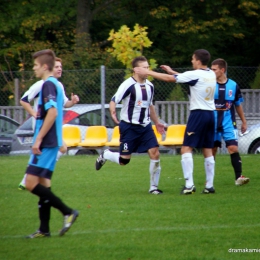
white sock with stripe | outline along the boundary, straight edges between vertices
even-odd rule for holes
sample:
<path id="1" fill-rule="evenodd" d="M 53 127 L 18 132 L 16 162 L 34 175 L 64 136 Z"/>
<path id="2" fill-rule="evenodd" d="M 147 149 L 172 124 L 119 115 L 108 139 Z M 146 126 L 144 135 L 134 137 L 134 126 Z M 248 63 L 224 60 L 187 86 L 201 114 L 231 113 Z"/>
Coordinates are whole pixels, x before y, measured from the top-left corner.
<path id="1" fill-rule="evenodd" d="M 212 156 L 205 158 L 204 163 L 204 164 L 206 175 L 206 186 L 204 187 L 209 188 L 213 187 L 214 176 L 215 170 L 215 161 L 213 156 Z"/>
<path id="2" fill-rule="evenodd" d="M 119 152 L 111 152 L 110 150 L 106 150 L 104 153 L 103 157 L 105 157 L 103 158 L 112 162 L 114 162 L 118 164 L 119 164 L 119 156 L 120 156 Z"/>
<path id="3" fill-rule="evenodd" d="M 156 189 L 158 189 L 157 188 L 159 184 L 160 175 L 161 169 L 160 164 L 160 160 L 152 160 L 151 158 L 150 163 L 149 169 L 150 175 L 150 187 L 149 191 Z"/>
<path id="4" fill-rule="evenodd" d="M 190 153 L 184 153 L 183 155 L 182 153 L 182 158 L 181 162 L 183 171 L 183 173 L 185 181 L 185 186 L 186 188 L 190 188 L 194 185 L 193 178 L 193 161 L 192 154 Z"/>

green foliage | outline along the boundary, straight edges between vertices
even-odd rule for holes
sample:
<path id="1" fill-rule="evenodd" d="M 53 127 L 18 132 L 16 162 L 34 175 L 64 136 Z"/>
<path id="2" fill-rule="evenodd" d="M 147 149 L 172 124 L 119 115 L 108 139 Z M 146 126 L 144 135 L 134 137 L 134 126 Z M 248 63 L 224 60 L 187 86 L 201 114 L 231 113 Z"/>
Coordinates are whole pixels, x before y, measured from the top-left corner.
<path id="1" fill-rule="evenodd" d="M 260 89 L 260 67 L 259 67 L 256 73 L 255 79 L 254 80 L 252 84 L 251 82 L 251 88 L 254 89 Z"/>
<path id="2" fill-rule="evenodd" d="M 50 226 L 52 237 L 40 239 L 28 240 L 23 237 L 34 232 L 39 227 L 38 212 L 38 198 L 27 191 L 20 191 L 16 188 L 23 176 L 28 160 L 28 156 L 2 156 L 0 162 L 1 231 L 0 236 L 1 247 L 0 254 L 0 260 L 14 260 L 57 259 L 70 260 L 74 259 L 109 260 L 126 259 L 139 260 L 179 260 L 248 259 L 252 260 L 259 259 L 259 253 L 230 253 L 228 249 L 246 249 L 259 248 L 259 198 L 251 194 L 258 194 L 260 178 L 259 173 L 259 155 L 242 156 L 244 172 L 250 172 L 250 183 L 240 187 L 234 186 L 234 176 L 229 155 L 217 155 L 216 160 L 216 172 L 214 185 L 217 193 L 206 195 L 200 193 L 205 184 L 204 161 L 202 155 L 194 155 L 194 179 L 197 190 L 196 194 L 184 196 L 179 195 L 181 187 L 184 183 L 179 155 L 161 155 L 161 162 L 162 170 L 159 187 L 164 191 L 163 195 L 156 196 L 148 194 L 149 182 L 149 158 L 145 155 L 132 157 L 130 164 L 122 166 L 109 162 L 97 173 L 94 167 L 96 156 L 63 156 L 57 163 L 52 180 L 52 191 L 64 201 L 68 206 L 78 209 L 80 214 L 78 219 L 64 237 L 59 237 L 58 233 L 63 223 L 61 212 L 52 208 Z"/>
<path id="3" fill-rule="evenodd" d="M 118 32 L 115 32 L 114 29 L 110 31 L 108 40 L 113 42 L 112 44 L 112 48 L 108 48 L 107 50 L 111 55 L 115 57 L 124 64 L 127 69 L 126 72 L 125 79 L 132 75 L 131 68 L 132 68 L 131 63 L 135 57 L 143 55 L 143 49 L 150 47 L 152 43 L 147 36 L 146 27 L 139 26 L 139 24 L 135 24 L 133 32 L 125 25 L 121 26 Z M 155 59 L 149 59 L 150 70 L 156 68 L 157 64 Z"/>
<path id="4" fill-rule="evenodd" d="M 131 68 L 131 62 L 135 57 L 140 56 L 141 56 L 143 52 L 143 48 L 152 46 L 152 43 L 147 36 L 146 27 L 139 26 L 139 24 L 135 24 L 133 32 L 125 25 L 124 25 L 120 28 L 118 32 L 115 32 L 113 28 L 111 31 L 108 40 L 113 42 L 112 47 L 107 50 L 110 53 L 120 61 L 127 67 L 125 68 Z"/>
<path id="5" fill-rule="evenodd" d="M 166 100 L 169 101 L 188 101 L 188 97 L 186 92 L 185 91 L 185 90 L 181 84 L 175 84 L 175 85 L 172 90 L 169 96 Z"/>
<path id="6" fill-rule="evenodd" d="M 152 43 L 147 36 L 146 27 L 139 26 L 139 24 L 135 24 L 133 32 L 125 25 L 121 26 L 118 32 L 115 32 L 113 28 L 110 32 L 108 40 L 113 42 L 112 47 L 107 49 L 108 52 L 118 60 L 123 63 L 127 69 L 126 72 L 125 78 L 127 78 L 133 73 L 128 69 L 132 69 L 131 62 L 135 57 L 143 55 L 143 49 L 151 46 Z M 157 64 L 156 65 L 156 60 L 152 59 L 148 59 L 149 61 L 150 69 L 156 68 Z"/>
<path id="7" fill-rule="evenodd" d="M 144 40 L 147 35 L 142 35 L 138 40 L 138 44 L 141 44 L 139 51 L 148 58 L 152 58 L 160 64 L 165 64 L 175 67 L 182 67 L 189 66 L 191 54 L 195 49 L 204 48 L 209 50 L 213 59 L 220 57 L 226 58 L 230 66 L 257 66 L 260 58 L 258 48 L 260 41 L 260 5 L 259 0 L 239 0 L 221 1 L 209 0 L 205 1 L 185 0 L 176 0 L 173 5 L 171 1 L 125 0 L 116 0 L 110 1 L 106 0 L 90 1 L 85 2 L 87 7 L 84 24 L 88 29 L 87 33 L 95 47 L 91 46 L 81 49 L 82 52 L 76 53 L 75 44 L 77 40 L 77 22 L 78 15 L 77 8 L 78 1 L 74 0 L 70 1 L 58 0 L 54 2 L 43 0 L 39 1 L 35 0 L 28 1 L 24 0 L 2 1 L 0 9 L 0 63 L 3 70 L 9 70 L 5 61 L 7 57 L 11 70 L 15 71 L 20 69 L 19 64 L 23 64 L 24 70 L 32 69 L 31 54 L 39 49 L 51 48 L 65 61 L 68 54 L 68 64 L 76 70 L 79 65 L 91 67 L 100 65 L 95 53 L 100 53 L 100 63 L 105 60 L 110 68 L 114 66 L 120 67 L 119 63 L 115 63 L 115 59 L 103 59 L 104 49 L 110 46 L 111 41 L 106 39 L 111 30 L 117 31 L 125 25 L 124 29 L 129 38 L 133 32 L 126 30 L 134 26 L 138 20 L 139 28 L 148 28 L 142 32 L 149 35 L 149 41 Z M 130 40 L 132 51 L 122 44 L 120 53 L 138 51 L 135 41 Z M 130 59 L 126 57 L 120 57 L 120 61 Z M 89 60 L 81 59 L 81 53 Z M 133 56 L 138 55 L 134 52 Z"/>
<path id="8" fill-rule="evenodd" d="M 97 69 L 102 65 L 109 66 L 114 63 L 114 59 L 108 52 L 101 48 L 100 48 L 99 44 L 94 44 L 94 43 L 90 45 L 88 42 L 84 41 L 85 37 L 83 33 L 82 35 L 78 35 L 76 38 L 77 44 L 72 45 L 73 49 L 72 50 L 68 50 L 62 53 L 63 52 L 58 51 L 55 55 L 62 57 L 63 61 L 63 68 L 66 69 L 72 70 L 73 69 L 90 69 L 92 68 Z"/>

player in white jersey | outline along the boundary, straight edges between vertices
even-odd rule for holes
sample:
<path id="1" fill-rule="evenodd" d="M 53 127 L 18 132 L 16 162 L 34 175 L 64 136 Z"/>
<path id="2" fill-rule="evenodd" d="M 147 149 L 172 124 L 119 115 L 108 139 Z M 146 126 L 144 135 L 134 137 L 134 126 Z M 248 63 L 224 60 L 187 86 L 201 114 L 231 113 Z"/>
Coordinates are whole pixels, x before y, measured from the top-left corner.
<path id="1" fill-rule="evenodd" d="M 32 122 L 33 124 L 33 131 L 35 127 L 36 117 L 36 112 L 38 108 L 38 102 L 39 94 L 42 88 L 43 82 L 45 81 L 41 80 L 33 84 L 24 94 L 21 98 L 20 103 L 24 108 L 33 118 Z M 64 101 L 63 106 L 66 108 L 72 107 L 75 104 L 79 102 L 79 98 L 77 95 L 71 94 L 71 100 L 69 100 L 65 94 L 63 83 L 59 82 L 59 86 L 61 87 Z M 53 74 L 55 78 L 60 78 L 62 74 L 62 60 L 56 56 L 55 61 L 55 65 L 53 70 Z M 65 143 L 63 141 L 63 145 L 61 146 L 59 151 L 57 155 L 57 160 L 59 159 L 61 155 L 65 153 L 67 151 L 67 147 Z M 19 190 L 24 190 L 25 188 L 25 181 L 26 173 L 23 178 L 18 187 Z M 30 104 L 31 101 L 35 101 L 34 102 L 33 108 Z"/>
<path id="2" fill-rule="evenodd" d="M 100 170 L 107 160 L 109 160 L 123 166 L 129 163 L 131 158 L 131 153 L 142 153 L 147 152 L 150 158 L 150 164 L 149 168 L 150 176 L 150 184 L 149 193 L 157 195 L 163 193 L 158 187 L 161 169 L 160 164 L 160 159 L 159 146 L 151 125 L 151 119 L 156 126 L 158 132 L 162 134 L 164 133 L 164 125 L 160 123 L 155 111 L 152 101 L 153 101 L 154 87 L 152 83 L 147 79 L 146 75 L 138 75 L 134 73 L 133 76 L 124 81 L 119 87 L 117 91 L 110 101 L 110 110 L 111 116 L 114 122 L 119 125 L 120 137 L 120 152 L 113 152 L 108 149 L 101 153 L 96 162 L 96 170 Z M 150 68 L 146 58 L 142 56 L 135 58 L 132 62 L 132 67 L 142 67 L 146 71 Z M 123 108 L 122 106 L 120 117 L 120 123 L 117 118 L 116 113 L 116 104 L 120 103 L 122 101 Z"/>
<path id="3" fill-rule="evenodd" d="M 181 150 L 182 158 L 181 162 L 185 181 L 185 185 L 180 194 L 193 194 L 196 190 L 193 179 L 193 163 L 192 152 L 193 148 L 202 148 L 204 158 L 204 165 L 206 173 L 206 182 L 205 187 L 202 192 L 203 194 L 216 193 L 213 185 L 215 169 L 215 163 L 212 151 L 214 144 L 214 112 L 215 108 L 214 101 L 214 95 L 216 84 L 216 78 L 215 73 L 208 68 L 207 65 L 210 60 L 210 54 L 207 50 L 199 49 L 194 52 L 191 60 L 194 70 L 181 73 L 174 71 L 168 66 L 162 64 L 161 68 L 169 74 L 159 73 L 152 71 L 148 71 L 147 75 L 149 75 L 157 79 L 169 82 L 184 83 L 188 84 L 190 87 L 190 115 L 186 127 L 183 144 Z M 145 70 L 139 67 L 138 67 L 133 70 L 139 74 L 144 74 Z"/>

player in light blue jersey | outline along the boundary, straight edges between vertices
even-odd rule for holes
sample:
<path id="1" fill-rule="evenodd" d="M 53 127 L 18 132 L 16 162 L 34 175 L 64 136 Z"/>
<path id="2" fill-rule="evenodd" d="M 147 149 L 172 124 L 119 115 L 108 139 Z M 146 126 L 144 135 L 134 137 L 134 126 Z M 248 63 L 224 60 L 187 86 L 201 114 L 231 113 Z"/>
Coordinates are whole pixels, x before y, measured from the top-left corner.
<path id="1" fill-rule="evenodd" d="M 107 160 L 109 160 L 123 166 L 129 163 L 131 158 L 131 153 L 142 153 L 147 152 L 150 158 L 150 164 L 149 168 L 150 176 L 150 184 L 149 193 L 156 195 L 161 194 L 162 190 L 158 189 L 161 169 L 160 160 L 159 146 L 151 125 L 151 119 L 155 124 L 158 132 L 162 134 L 164 133 L 164 125 L 160 123 L 156 114 L 153 104 L 154 87 L 152 83 L 147 79 L 146 75 L 138 75 L 134 73 L 133 76 L 125 80 L 120 86 L 110 102 L 110 110 L 111 116 L 114 122 L 119 125 L 120 137 L 120 147 L 119 152 L 113 152 L 108 149 L 101 153 L 96 162 L 96 170 L 100 170 Z M 132 62 L 132 68 L 141 67 L 148 71 L 149 65 L 147 59 L 142 56 L 135 58 Z M 117 118 L 116 113 L 116 104 L 120 103 L 121 101 L 123 106 L 120 115 L 120 123 Z"/>
<path id="2" fill-rule="evenodd" d="M 236 82 L 231 79 L 227 78 L 226 74 L 227 68 L 227 62 L 223 59 L 220 58 L 213 61 L 211 65 L 211 69 L 215 72 L 217 79 L 217 84 L 215 94 L 215 104 L 216 108 L 215 113 L 215 140 L 213 152 L 214 156 L 216 155 L 218 147 L 222 147 L 221 146 L 222 137 L 225 142 L 229 153 L 231 158 L 231 162 L 234 170 L 235 176 L 235 185 L 243 185 L 249 182 L 249 178 L 242 175 L 242 163 L 241 158 L 238 151 L 238 134 L 236 122 L 235 111 L 236 111 L 240 118 L 242 123 L 241 126 L 241 132 L 244 133 L 247 129 L 247 123 L 244 114 L 242 105 L 243 99 L 240 89 Z"/>
<path id="3" fill-rule="evenodd" d="M 188 84 L 190 88 L 190 115 L 186 127 L 183 144 L 181 150 L 182 158 L 181 162 L 185 181 L 185 185 L 180 194 L 193 194 L 196 190 L 193 179 L 193 161 L 192 152 L 193 148 L 202 148 L 204 158 L 204 164 L 206 175 L 206 182 L 205 187 L 202 192 L 203 194 L 216 193 L 213 185 L 215 170 L 215 163 L 212 149 L 214 146 L 214 112 L 215 108 L 214 101 L 214 94 L 216 86 L 216 76 L 214 72 L 207 67 L 210 60 L 210 53 L 206 50 L 200 49 L 193 52 L 192 59 L 193 71 L 188 71 L 183 73 L 179 73 L 173 70 L 169 66 L 163 65 L 160 67 L 168 73 L 168 74 L 151 71 L 146 72 L 145 70 L 139 67 L 134 69 L 136 73 L 141 74 L 147 73 L 149 75 L 157 79 L 169 82 L 184 83 Z"/>
<path id="4" fill-rule="evenodd" d="M 42 88 L 42 86 L 44 82 L 43 80 L 39 80 L 34 84 L 25 92 L 20 101 L 20 103 L 27 112 L 29 114 L 34 118 L 32 118 L 33 126 L 32 125 L 34 131 L 35 128 L 36 117 L 36 113 L 38 106 L 39 94 Z M 63 96 L 63 106 L 66 108 L 72 107 L 75 104 L 79 102 L 79 98 L 77 95 L 71 94 L 71 100 L 69 100 L 65 94 L 64 88 L 63 84 L 59 81 L 58 82 L 60 88 L 61 88 Z M 56 56 L 55 60 L 55 64 L 53 70 L 53 76 L 57 79 L 61 77 L 62 73 L 62 60 Z M 63 144 L 60 148 L 57 154 L 56 160 L 58 160 L 62 155 L 66 153 L 67 149 L 65 142 L 63 142 Z M 25 174 L 21 182 L 19 183 L 18 188 L 20 190 L 25 190 L 25 184 L 26 174 Z M 34 102 L 33 108 L 30 104 L 31 101 L 35 101 Z"/>
<path id="5" fill-rule="evenodd" d="M 33 141 L 32 151 L 26 171 L 26 189 L 39 197 L 39 202 L 38 202 L 40 225 L 39 229 L 34 233 L 26 237 L 29 238 L 34 238 L 49 237 L 50 235 L 49 225 L 50 217 L 50 211 L 51 207 L 58 209 L 63 214 L 64 218 L 63 226 L 60 232 L 61 236 L 65 234 L 69 229 L 78 216 L 78 212 L 65 205 L 51 190 L 51 179 L 56 163 L 56 156 L 60 146 L 62 146 L 62 121 L 63 95 L 57 79 L 53 77 L 53 69 L 55 62 L 55 55 L 53 51 L 49 50 L 43 50 L 33 54 L 34 64 L 33 69 L 36 76 L 44 80 L 41 91 L 39 93 L 38 109 L 37 110 L 35 131 Z"/>

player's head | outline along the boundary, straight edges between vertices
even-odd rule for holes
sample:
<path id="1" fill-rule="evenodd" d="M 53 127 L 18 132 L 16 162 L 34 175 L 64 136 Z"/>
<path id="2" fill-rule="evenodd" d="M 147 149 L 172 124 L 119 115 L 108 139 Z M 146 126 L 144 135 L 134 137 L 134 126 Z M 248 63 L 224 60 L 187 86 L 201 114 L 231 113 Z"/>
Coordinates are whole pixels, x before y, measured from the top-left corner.
<path id="1" fill-rule="evenodd" d="M 45 72 L 50 72 L 53 70 L 55 62 L 55 54 L 52 50 L 46 49 L 47 50 L 42 50 L 34 53 L 32 56 L 34 60 L 34 64 L 33 69 L 35 73 L 36 77 L 37 77 L 41 78 Z"/>
<path id="2" fill-rule="evenodd" d="M 207 50 L 203 49 L 199 49 L 195 51 L 194 52 L 192 56 L 192 60 L 193 68 L 196 69 L 201 65 L 203 66 L 207 66 L 210 60 L 211 56 L 209 52 Z"/>
<path id="3" fill-rule="evenodd" d="M 57 57 L 55 57 L 55 64 L 53 70 L 53 76 L 57 78 L 60 78 L 62 74 L 62 59 Z"/>
<path id="4" fill-rule="evenodd" d="M 133 59 L 131 65 L 132 63 L 132 68 L 139 67 L 140 67 L 144 68 L 148 70 L 149 68 L 149 64 L 147 60 L 144 56 L 139 56 Z M 140 74 L 136 74 L 134 75 L 142 80 L 145 80 L 147 77 L 146 73 L 145 75 Z"/>
<path id="5" fill-rule="evenodd" d="M 211 65 L 215 65 L 219 67 L 220 69 L 224 69 L 224 72 L 226 72 L 227 68 L 227 63 L 224 59 L 220 58 L 217 59 L 213 61 L 212 61 Z"/>
<path id="6" fill-rule="evenodd" d="M 143 56 L 139 56 L 135 58 L 134 58 L 131 63 L 133 69 L 135 67 L 140 67 L 140 63 L 147 62 L 148 63 L 147 59 Z"/>
<path id="7" fill-rule="evenodd" d="M 224 59 L 220 58 L 219 58 L 215 60 L 211 63 L 211 69 L 215 72 L 217 79 L 219 79 L 224 76 L 225 78 L 225 74 L 227 70 L 227 63 Z"/>

